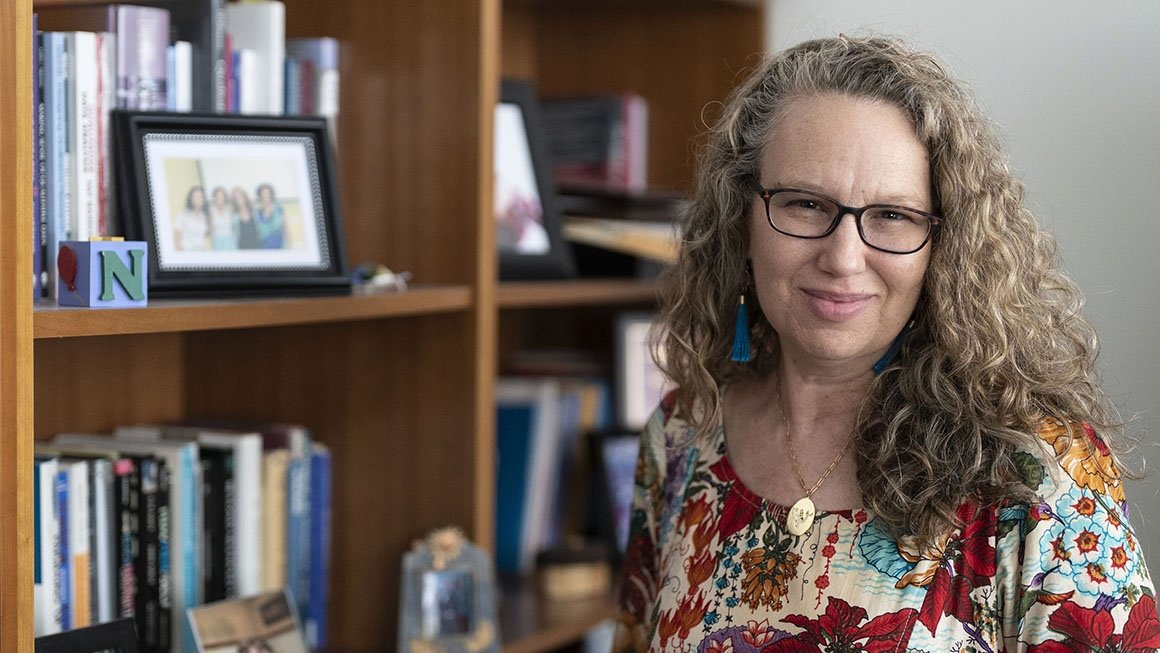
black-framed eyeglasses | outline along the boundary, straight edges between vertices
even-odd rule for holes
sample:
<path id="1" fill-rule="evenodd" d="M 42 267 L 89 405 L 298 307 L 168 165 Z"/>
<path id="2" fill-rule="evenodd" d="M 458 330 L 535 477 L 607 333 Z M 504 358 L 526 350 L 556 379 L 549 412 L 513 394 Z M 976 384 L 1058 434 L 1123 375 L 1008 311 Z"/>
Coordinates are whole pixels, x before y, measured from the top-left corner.
<path id="1" fill-rule="evenodd" d="M 797 238 L 814 239 L 827 237 L 836 229 L 845 214 L 853 215 L 861 240 L 872 249 L 894 254 L 911 254 L 923 248 L 943 221 L 939 216 L 908 207 L 886 204 L 873 204 L 859 208 L 846 206 L 827 196 L 810 191 L 791 188 L 766 189 L 757 184 L 757 190 L 766 207 L 767 219 L 771 227 L 780 233 Z"/>

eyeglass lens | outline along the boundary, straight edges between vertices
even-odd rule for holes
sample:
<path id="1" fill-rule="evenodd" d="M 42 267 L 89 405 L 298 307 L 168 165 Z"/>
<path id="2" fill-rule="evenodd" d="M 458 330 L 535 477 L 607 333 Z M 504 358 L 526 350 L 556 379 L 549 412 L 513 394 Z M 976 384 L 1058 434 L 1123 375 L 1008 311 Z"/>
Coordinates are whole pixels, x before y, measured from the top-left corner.
<path id="1" fill-rule="evenodd" d="M 830 198 L 803 191 L 783 190 L 771 194 L 767 201 L 768 218 L 774 228 L 788 235 L 808 238 L 819 237 L 827 233 L 842 210 L 839 204 Z M 872 247 L 896 253 L 909 253 L 919 248 L 925 243 L 931 228 L 931 220 L 918 211 L 896 206 L 869 206 L 862 212 L 860 233 L 864 241 Z"/>

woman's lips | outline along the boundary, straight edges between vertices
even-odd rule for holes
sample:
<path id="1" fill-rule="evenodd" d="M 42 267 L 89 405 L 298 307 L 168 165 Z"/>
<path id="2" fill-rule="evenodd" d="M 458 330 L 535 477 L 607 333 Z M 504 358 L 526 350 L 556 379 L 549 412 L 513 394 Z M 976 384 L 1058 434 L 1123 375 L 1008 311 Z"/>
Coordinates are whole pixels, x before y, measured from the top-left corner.
<path id="1" fill-rule="evenodd" d="M 804 292 L 809 306 L 819 317 L 827 321 L 838 322 L 845 321 L 855 316 L 868 306 L 873 299 L 873 295 L 868 294 L 836 292 L 812 289 L 805 289 Z"/>

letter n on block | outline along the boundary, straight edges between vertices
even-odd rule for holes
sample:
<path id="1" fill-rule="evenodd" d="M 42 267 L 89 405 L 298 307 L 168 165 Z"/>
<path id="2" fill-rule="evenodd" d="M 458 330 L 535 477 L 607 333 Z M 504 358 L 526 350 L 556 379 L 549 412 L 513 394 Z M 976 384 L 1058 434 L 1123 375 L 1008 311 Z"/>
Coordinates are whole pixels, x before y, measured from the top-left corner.
<path id="1" fill-rule="evenodd" d="M 62 243 L 57 259 L 58 271 L 58 304 L 66 306 L 84 306 L 94 308 L 140 307 L 147 305 L 148 285 L 148 247 L 145 241 L 69 241 Z"/>

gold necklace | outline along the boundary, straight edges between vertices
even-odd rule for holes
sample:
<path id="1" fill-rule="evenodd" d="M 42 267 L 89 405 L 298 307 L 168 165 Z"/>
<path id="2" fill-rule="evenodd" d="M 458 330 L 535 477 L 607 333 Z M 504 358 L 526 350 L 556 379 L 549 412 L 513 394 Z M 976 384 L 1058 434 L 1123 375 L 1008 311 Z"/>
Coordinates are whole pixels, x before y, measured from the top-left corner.
<path id="1" fill-rule="evenodd" d="M 853 442 L 853 433 L 848 439 L 843 449 L 812 487 L 807 488 L 801 473 L 781 394 L 781 384 L 779 381 L 777 391 L 778 405 L 786 435 L 787 444 L 789 448 L 792 466 L 799 484 L 806 495 L 795 503 L 789 510 L 786 517 L 786 528 L 793 536 L 800 536 L 807 532 L 812 527 L 816 513 L 816 507 L 812 500 L 812 496 L 821 486 L 849 450 Z"/>

